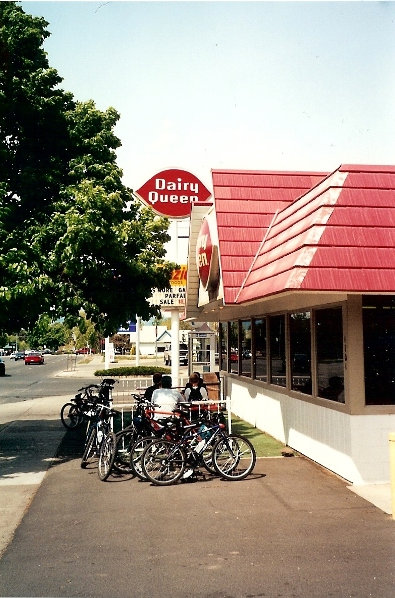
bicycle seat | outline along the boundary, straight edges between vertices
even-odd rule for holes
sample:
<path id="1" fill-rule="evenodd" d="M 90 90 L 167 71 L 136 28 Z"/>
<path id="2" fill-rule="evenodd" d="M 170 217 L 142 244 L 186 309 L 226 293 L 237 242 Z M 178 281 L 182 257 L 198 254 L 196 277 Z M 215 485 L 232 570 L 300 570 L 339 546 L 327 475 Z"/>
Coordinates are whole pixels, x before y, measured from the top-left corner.
<path id="1" fill-rule="evenodd" d="M 114 386 L 118 381 L 114 379 L 103 379 L 101 383 L 101 386 Z"/>

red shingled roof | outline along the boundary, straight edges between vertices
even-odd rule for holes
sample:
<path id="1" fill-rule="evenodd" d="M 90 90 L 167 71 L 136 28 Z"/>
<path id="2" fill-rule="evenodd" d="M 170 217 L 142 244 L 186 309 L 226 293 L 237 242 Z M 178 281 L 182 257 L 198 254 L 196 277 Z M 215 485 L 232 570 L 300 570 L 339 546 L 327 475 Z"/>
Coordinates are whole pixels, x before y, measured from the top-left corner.
<path id="1" fill-rule="evenodd" d="M 234 302 L 240 303 L 257 299 L 287 290 L 363 292 L 395 292 L 395 166 L 367 166 L 343 165 L 313 189 L 283 208 L 274 216 L 269 230 L 263 229 L 262 240 L 266 236 L 254 259 L 245 273 L 244 280 Z M 225 293 L 225 297 L 232 297 L 235 289 L 232 285 L 231 292 Z M 240 223 L 244 228 L 244 214 Z"/>
<path id="2" fill-rule="evenodd" d="M 290 204 L 297 198 L 322 180 L 328 173 L 304 172 L 235 171 L 213 170 L 212 173 L 219 241 L 219 247 L 225 304 L 234 303 L 236 297 L 276 211 L 281 210 Z"/>

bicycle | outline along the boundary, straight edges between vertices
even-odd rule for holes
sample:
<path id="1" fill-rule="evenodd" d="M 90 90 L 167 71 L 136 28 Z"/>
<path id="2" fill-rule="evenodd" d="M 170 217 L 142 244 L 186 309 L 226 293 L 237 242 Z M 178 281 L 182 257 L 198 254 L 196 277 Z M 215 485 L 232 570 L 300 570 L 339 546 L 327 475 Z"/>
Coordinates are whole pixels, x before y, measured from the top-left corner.
<path id="1" fill-rule="evenodd" d="M 163 412 L 170 417 L 159 420 L 149 419 L 148 422 L 149 426 L 147 435 L 140 436 L 132 445 L 130 451 L 130 463 L 131 469 L 135 476 L 145 481 L 147 479 L 141 465 L 141 457 L 146 447 L 151 443 L 154 438 L 164 438 L 168 440 L 178 440 L 183 434 L 186 426 L 191 424 L 188 414 L 179 406 L 171 413 Z"/>
<path id="2" fill-rule="evenodd" d="M 74 429 L 80 426 L 83 422 L 86 416 L 90 413 L 96 397 L 92 393 L 93 389 L 98 389 L 100 385 L 92 384 L 85 387 L 80 388 L 74 398 L 70 401 L 64 404 L 61 409 L 60 415 L 62 423 L 66 429 Z"/>
<path id="3" fill-rule="evenodd" d="M 95 412 L 91 419 L 88 430 L 87 439 L 81 461 L 81 468 L 86 468 L 90 458 L 98 456 L 103 439 L 111 432 L 112 424 L 112 419 L 116 413 L 109 405 L 98 403 L 95 406 Z"/>
<path id="4" fill-rule="evenodd" d="M 95 455 L 99 456 L 100 448 L 104 438 L 111 432 L 113 427 L 112 422 L 112 418 L 118 413 L 112 409 L 112 389 L 115 383 L 114 379 L 104 379 L 100 385 L 98 399 L 103 401 L 103 403 L 95 401 L 92 409 L 93 413 L 89 416 L 87 428 L 85 447 L 81 462 L 81 467 L 84 468 L 86 467 L 90 458 Z"/>
<path id="5" fill-rule="evenodd" d="M 91 384 L 79 389 L 78 392 L 73 399 L 62 406 L 60 414 L 62 424 L 68 429 L 74 429 L 78 427 L 87 419 L 92 415 L 92 409 L 97 401 L 110 399 L 110 393 L 116 381 L 114 379 L 104 378 L 100 384 Z"/>
<path id="6" fill-rule="evenodd" d="M 197 430 L 195 425 L 186 426 L 184 435 L 177 442 L 159 439 L 151 441 L 145 449 L 141 457 L 142 469 L 146 477 L 155 485 L 167 485 L 174 484 L 181 479 L 193 476 L 199 467 L 203 466 L 211 473 L 212 469 L 223 478 L 229 480 L 242 480 L 253 471 L 256 461 L 256 455 L 254 447 L 248 439 L 236 434 L 227 434 L 224 430 L 224 423 L 211 423 L 202 421 Z"/>
<path id="7" fill-rule="evenodd" d="M 153 419 L 154 407 L 153 403 L 138 395 L 132 395 L 137 404 L 132 423 L 117 433 L 109 432 L 104 439 L 100 449 L 98 467 L 99 478 L 104 481 L 108 478 L 113 469 L 120 473 L 132 473 L 139 478 L 145 479 L 139 465 L 139 461 L 142 451 L 140 446 L 146 447 L 147 439 L 151 441 L 153 437 L 160 437 L 165 434 L 169 438 L 179 437 L 179 428 L 185 417 L 181 412 L 172 413 L 162 412 L 169 417 L 158 420 Z"/>

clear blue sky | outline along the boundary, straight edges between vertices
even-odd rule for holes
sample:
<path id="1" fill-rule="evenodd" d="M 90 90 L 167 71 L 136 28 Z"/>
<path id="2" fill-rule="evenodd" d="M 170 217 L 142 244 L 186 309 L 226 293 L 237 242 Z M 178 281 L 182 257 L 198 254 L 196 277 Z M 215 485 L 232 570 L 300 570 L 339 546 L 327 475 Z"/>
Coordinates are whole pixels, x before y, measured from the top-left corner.
<path id="1" fill-rule="evenodd" d="M 63 86 L 79 100 L 93 99 L 101 110 L 113 105 L 122 114 L 116 131 L 122 142 L 118 155 L 126 184 L 136 189 L 159 170 L 175 167 L 191 171 L 211 188 L 211 168 L 222 168 L 332 171 L 342 163 L 395 164 L 395 2 L 106 2 L 95 1 L 41 2 L 21 2 L 25 12 L 46 18 L 52 35 L 45 45 L 50 63 L 64 79 Z"/>

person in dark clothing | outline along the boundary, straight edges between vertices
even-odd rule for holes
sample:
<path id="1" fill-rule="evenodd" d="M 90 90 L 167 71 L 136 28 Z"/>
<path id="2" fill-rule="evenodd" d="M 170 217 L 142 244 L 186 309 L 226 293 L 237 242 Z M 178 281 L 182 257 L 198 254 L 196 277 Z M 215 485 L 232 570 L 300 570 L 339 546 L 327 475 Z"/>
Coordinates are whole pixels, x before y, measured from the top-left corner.
<path id="1" fill-rule="evenodd" d="M 189 381 L 186 385 L 183 393 L 185 398 L 187 402 L 207 400 L 208 396 L 206 386 L 203 381 L 200 377 L 199 373 L 195 372 L 189 376 Z"/>
<path id="2" fill-rule="evenodd" d="M 153 392 L 157 389 L 161 387 L 162 375 L 161 373 L 154 373 L 153 376 L 153 385 L 147 388 L 144 393 L 144 398 L 150 401 L 151 401 Z"/>

